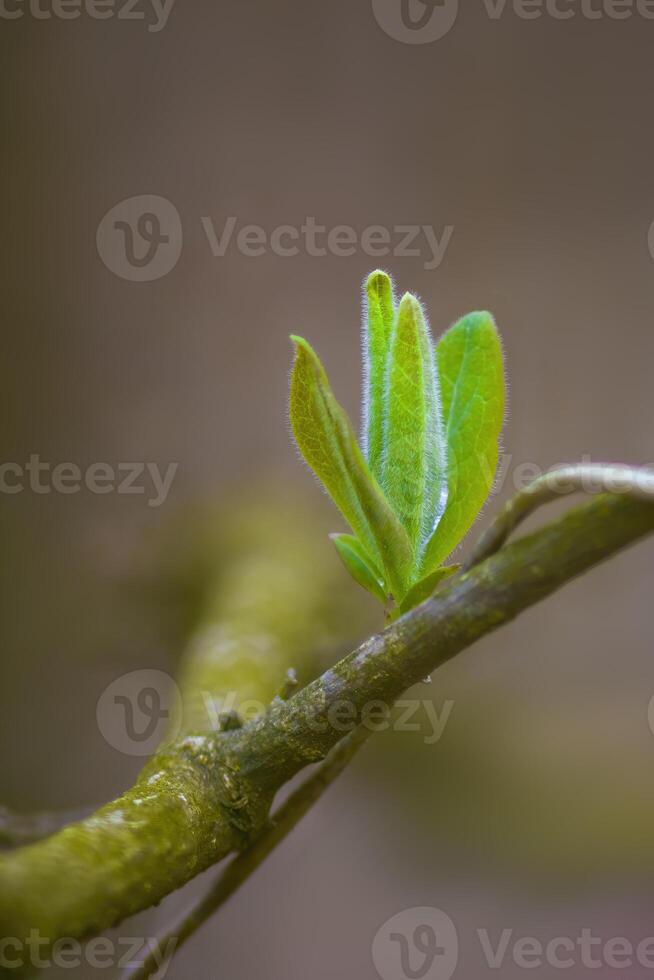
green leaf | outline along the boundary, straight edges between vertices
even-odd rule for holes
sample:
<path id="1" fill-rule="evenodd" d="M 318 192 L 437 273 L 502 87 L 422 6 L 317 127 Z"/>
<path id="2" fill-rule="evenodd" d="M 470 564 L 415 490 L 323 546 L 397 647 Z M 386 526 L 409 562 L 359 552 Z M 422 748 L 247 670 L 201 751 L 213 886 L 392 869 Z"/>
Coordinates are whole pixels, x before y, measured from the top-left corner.
<path id="1" fill-rule="evenodd" d="M 407 536 L 369 470 L 356 441 L 348 416 L 333 396 L 322 364 L 309 344 L 301 338 L 292 337 L 297 352 L 292 374 L 290 397 L 290 420 L 295 440 L 305 460 L 322 483 L 374 562 L 384 570 L 386 580 L 394 596 L 404 595 L 411 559 L 411 550 Z"/>
<path id="2" fill-rule="evenodd" d="M 505 413 L 505 384 L 501 343 L 492 316 L 485 312 L 475 312 L 466 316 L 446 332 L 437 346 L 436 353 L 447 441 L 448 475 L 448 503 L 441 521 L 427 546 L 422 568 L 425 574 L 436 569 L 461 541 L 478 515 L 492 487 L 499 457 L 499 440 Z"/>
<path id="3" fill-rule="evenodd" d="M 365 589 L 377 597 L 382 603 L 386 603 L 388 598 L 382 575 L 375 566 L 372 560 L 356 537 L 344 534 L 332 534 L 330 536 L 344 565 L 354 580 Z"/>
<path id="4" fill-rule="evenodd" d="M 363 329 L 363 364 L 364 368 L 362 440 L 365 454 L 371 470 L 376 479 L 380 481 L 383 450 L 383 425 L 387 363 L 395 315 L 395 305 L 392 281 L 385 272 L 377 270 L 370 275 L 365 283 L 366 301 Z"/>
<path id="5" fill-rule="evenodd" d="M 445 579 L 449 577 L 460 569 L 461 565 L 453 565 L 449 566 L 444 566 L 431 573 L 414 585 L 407 594 L 400 605 L 400 612 L 403 614 L 421 603 L 430 597 L 434 592 L 439 584 Z"/>
<path id="6" fill-rule="evenodd" d="M 438 380 L 429 330 L 421 305 L 413 295 L 406 294 L 401 301 L 392 337 L 387 376 L 387 410 L 385 415 L 382 487 L 408 535 L 418 559 L 445 509 L 447 490 L 446 460 Z"/>

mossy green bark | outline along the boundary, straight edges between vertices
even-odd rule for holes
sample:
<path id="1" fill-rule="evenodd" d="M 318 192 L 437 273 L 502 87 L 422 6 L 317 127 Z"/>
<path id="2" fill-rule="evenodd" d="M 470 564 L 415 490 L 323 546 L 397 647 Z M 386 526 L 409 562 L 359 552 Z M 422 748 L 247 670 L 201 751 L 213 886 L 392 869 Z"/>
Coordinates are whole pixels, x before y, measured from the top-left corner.
<path id="1" fill-rule="evenodd" d="M 508 546 L 468 572 L 449 577 L 431 599 L 411 611 L 379 635 L 373 637 L 285 704 L 273 706 L 269 712 L 242 732 L 239 751 L 244 769 L 261 787 L 281 784 L 306 764 L 322 759 L 347 730 L 342 720 L 347 717 L 352 728 L 365 721 L 367 711 L 376 712 L 379 704 L 389 707 L 408 688 L 485 635 L 516 617 L 520 612 L 551 594 L 570 580 L 654 530 L 654 503 L 604 494 L 578 506 L 558 520 Z"/>
<path id="2" fill-rule="evenodd" d="M 336 559 L 316 565 L 316 537 L 322 530 L 314 516 L 290 502 L 232 508 L 216 546 L 224 551 L 215 578 L 207 583 L 197 628 L 182 660 L 179 675 L 183 717 L 171 719 L 171 736 L 143 770 L 134 786 L 117 800 L 45 840 L 0 857 L 0 937 L 24 938 L 33 928 L 52 941 L 62 936 L 81 938 L 100 931 L 153 904 L 228 853 L 241 849 L 264 823 L 274 794 L 270 788 L 261 789 L 241 773 L 240 760 L 232 748 L 237 731 L 217 731 L 222 710 L 262 712 L 282 689 L 288 668 L 295 667 L 306 682 L 317 670 L 316 653 L 331 645 L 335 634 L 343 637 L 342 617 L 351 607 L 338 587 L 343 575 Z M 323 550 L 333 559 L 326 536 Z"/>
<path id="3" fill-rule="evenodd" d="M 346 705 L 352 727 L 365 722 L 367 706 L 381 702 L 388 707 L 406 690 L 453 656 L 589 568 L 654 530 L 654 504 L 606 495 L 583 504 L 547 527 L 509 546 L 470 571 L 447 579 L 434 597 L 367 642 L 288 701 L 275 700 L 265 713 L 239 730 L 208 734 L 196 710 L 195 685 L 210 682 L 218 699 L 233 676 L 271 700 L 274 675 L 299 662 L 313 643 L 323 641 L 325 579 L 316 567 L 310 575 L 297 549 L 265 551 L 268 574 L 234 623 L 230 659 L 236 673 L 231 675 L 223 658 L 191 658 L 184 674 L 190 693 L 182 738 L 170 742 L 148 765 L 132 790 L 87 820 L 0 860 L 0 936 L 25 937 L 34 927 L 53 940 L 61 936 L 84 937 L 153 904 L 230 851 L 241 848 L 263 824 L 274 792 L 303 767 L 324 757 L 345 733 L 339 706 Z M 218 601 L 208 619 L 225 615 L 223 629 L 230 630 L 229 609 L 239 602 L 235 594 L 228 608 Z M 244 679 L 240 653 L 251 663 L 252 677 Z M 259 648 L 262 635 L 271 639 L 267 655 Z M 280 670 L 272 669 L 265 656 L 273 657 Z"/>

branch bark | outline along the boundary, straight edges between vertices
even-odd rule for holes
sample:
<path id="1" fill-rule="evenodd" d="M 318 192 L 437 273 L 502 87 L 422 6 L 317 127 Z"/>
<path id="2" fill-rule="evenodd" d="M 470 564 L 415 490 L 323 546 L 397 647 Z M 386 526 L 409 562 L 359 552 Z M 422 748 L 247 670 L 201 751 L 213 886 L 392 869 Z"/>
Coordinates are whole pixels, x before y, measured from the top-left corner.
<path id="1" fill-rule="evenodd" d="M 447 578 L 433 597 L 370 640 L 283 705 L 273 705 L 268 713 L 243 730 L 238 748 L 243 773 L 261 787 L 278 787 L 308 763 L 323 757 L 347 730 L 359 724 L 375 724 L 369 717 L 378 715 L 379 704 L 390 707 L 404 691 L 486 634 L 495 630 L 576 577 L 654 530 L 654 502 L 603 494 L 574 508 L 560 519 L 506 547 L 473 569 Z M 341 720 L 348 715 L 348 726 Z"/>
<path id="2" fill-rule="evenodd" d="M 482 535 L 464 566 L 464 570 L 468 570 L 492 555 L 501 548 L 516 528 L 540 507 L 570 494 L 603 492 L 625 495 L 637 500 L 654 501 L 654 472 L 651 468 L 627 466 L 620 464 L 571 464 L 554 468 L 537 478 L 509 501 L 499 515 Z"/>
<path id="3" fill-rule="evenodd" d="M 176 954 L 184 943 L 195 934 L 206 921 L 217 912 L 289 834 L 345 768 L 372 732 L 360 726 L 344 738 L 330 753 L 325 760 L 288 798 L 273 815 L 266 828 L 247 849 L 229 862 L 220 876 L 207 893 L 178 924 L 157 941 L 157 945 L 135 971 L 130 965 L 124 973 L 124 980 L 146 980 L 159 970 L 167 950 L 173 949 Z"/>
<path id="4" fill-rule="evenodd" d="M 230 508 L 227 530 L 211 548 L 229 555 L 223 562 L 212 561 L 214 579 L 205 584 L 200 623 L 189 643 L 179 674 L 183 716 L 171 719 L 171 731 L 160 751 L 150 760 L 131 789 L 84 820 L 71 825 L 43 841 L 0 856 L 0 937 L 14 937 L 22 942 L 33 928 L 52 943 L 60 937 L 86 938 L 151 905 L 230 852 L 241 850 L 266 820 L 273 792 L 243 785 L 232 748 L 233 734 L 216 731 L 222 711 L 264 710 L 279 692 L 289 667 L 295 667 L 305 680 L 316 674 L 316 652 L 333 645 L 334 634 L 342 635 L 341 618 L 352 613 L 349 602 L 344 609 L 338 565 L 316 566 L 315 518 L 295 505 L 276 501 L 269 506 Z"/>
<path id="5" fill-rule="evenodd" d="M 274 793 L 304 766 L 323 759 L 350 729 L 377 723 L 380 703 L 388 709 L 401 693 L 484 635 L 498 628 L 578 575 L 654 530 L 654 505 L 650 502 L 605 494 L 575 508 L 559 520 L 505 548 L 476 567 L 447 580 L 434 597 L 367 642 L 288 701 L 273 700 L 269 710 L 237 731 L 189 733 L 171 742 L 146 768 L 133 790 L 87 820 L 33 846 L 0 859 L 0 935 L 23 937 L 36 927 L 47 938 L 87 936 L 157 902 L 207 866 L 244 847 L 263 828 Z M 273 643 L 280 675 L 310 641 L 317 626 L 317 599 L 305 604 L 294 594 L 288 607 L 301 622 Z M 275 553 L 270 590 L 280 575 L 290 584 L 293 578 Z M 264 602 L 272 615 L 281 614 L 276 601 Z M 272 697 L 272 683 L 265 692 Z"/>

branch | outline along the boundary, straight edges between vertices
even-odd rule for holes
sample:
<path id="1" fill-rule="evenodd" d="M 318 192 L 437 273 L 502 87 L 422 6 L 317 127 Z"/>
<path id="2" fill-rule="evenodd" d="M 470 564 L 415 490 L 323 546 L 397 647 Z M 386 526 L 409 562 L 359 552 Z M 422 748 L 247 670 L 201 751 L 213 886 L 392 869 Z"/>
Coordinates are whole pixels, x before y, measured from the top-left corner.
<path id="1" fill-rule="evenodd" d="M 151 905 L 232 850 L 240 849 L 262 829 L 273 794 L 305 765 L 323 759 L 348 731 L 360 725 L 373 729 L 379 718 L 379 702 L 388 709 L 402 692 L 487 633 L 499 627 L 580 574 L 654 530 L 654 506 L 649 502 L 604 494 L 576 508 L 557 521 L 506 548 L 464 574 L 452 576 L 434 597 L 373 638 L 286 702 L 274 701 L 267 712 L 237 731 L 183 736 L 157 755 L 131 792 L 87 820 L 37 845 L 13 853 L 0 861 L 0 935 L 26 936 L 33 927 L 49 938 L 87 936 Z M 290 655 L 275 645 L 279 658 L 293 659 L 308 639 L 305 619 L 316 618 L 294 599 L 288 606 L 301 621 Z M 287 569 L 277 566 L 275 575 L 284 577 Z"/>
<path id="2" fill-rule="evenodd" d="M 231 862 L 204 898 L 173 928 L 158 942 L 158 951 L 152 951 L 136 973 L 128 973 L 134 980 L 147 980 L 160 966 L 165 950 L 172 949 L 176 952 L 231 896 L 260 865 L 296 825 L 348 763 L 364 740 L 373 732 L 361 724 L 341 741 L 312 776 L 279 808 L 268 827 L 245 852 Z M 619 489 L 639 500 L 654 500 L 654 474 L 646 470 L 624 466 L 584 465 L 566 466 L 549 471 L 509 502 L 480 539 L 464 569 L 469 570 L 499 550 L 517 526 L 542 505 L 571 493 Z"/>
<path id="3" fill-rule="evenodd" d="M 554 468 L 535 480 L 508 502 L 500 514 L 480 538 L 464 568 L 468 570 L 498 551 L 517 527 L 540 507 L 563 496 L 581 492 L 588 493 L 608 492 L 627 495 L 636 500 L 654 501 L 654 470 L 641 467 L 634 467 L 618 464 L 574 464 Z"/>
<path id="4" fill-rule="evenodd" d="M 467 572 L 448 578 L 431 599 L 409 612 L 381 634 L 372 638 L 284 705 L 273 705 L 268 713 L 243 730 L 237 750 L 243 773 L 261 787 L 278 787 L 308 763 L 323 757 L 345 732 L 361 724 L 375 726 L 379 719 L 379 704 L 390 707 L 403 692 L 480 638 L 515 618 L 520 612 L 545 598 L 572 579 L 654 530 L 654 503 L 611 495 L 602 495 L 575 508 L 555 522 L 509 546 Z"/>
<path id="5" fill-rule="evenodd" d="M 346 767 L 372 732 L 364 727 L 359 727 L 344 738 L 309 778 L 296 790 L 288 798 L 273 815 L 266 828 L 249 848 L 231 861 L 209 891 L 176 927 L 172 928 L 157 942 L 157 946 L 136 970 L 129 965 L 124 973 L 125 980 L 146 980 L 160 969 L 167 950 L 173 950 L 176 954 L 181 947 L 240 887 L 260 866 L 270 854 L 288 835 Z"/>
<path id="6" fill-rule="evenodd" d="M 27 937 L 33 928 L 53 943 L 59 937 L 86 938 L 153 904 L 226 855 L 243 848 L 266 821 L 273 793 L 245 784 L 238 774 L 239 762 L 232 751 L 233 733 L 215 730 L 222 711 L 264 710 L 279 690 L 289 666 L 297 667 L 303 676 L 315 674 L 314 652 L 332 645 L 336 624 L 348 615 L 357 628 L 349 603 L 344 610 L 338 566 L 316 566 L 316 521 L 294 504 L 276 504 L 271 508 L 259 506 L 229 511 L 228 532 L 220 538 L 218 551 L 234 549 L 237 557 L 215 573 L 206 587 L 200 625 L 189 643 L 179 676 L 183 704 L 182 718 L 172 719 L 171 737 L 148 763 L 131 789 L 87 818 L 38 843 L 0 856 L 0 936 Z"/>

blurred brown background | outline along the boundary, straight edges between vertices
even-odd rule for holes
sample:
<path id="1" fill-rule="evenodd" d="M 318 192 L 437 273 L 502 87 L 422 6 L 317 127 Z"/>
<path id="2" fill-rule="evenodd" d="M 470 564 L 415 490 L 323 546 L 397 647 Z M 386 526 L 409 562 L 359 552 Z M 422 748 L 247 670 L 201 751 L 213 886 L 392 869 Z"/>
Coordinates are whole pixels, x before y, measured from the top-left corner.
<path id="1" fill-rule="evenodd" d="M 0 22 L 3 115 L 3 362 L 2 461 L 94 462 L 151 461 L 180 464 L 164 505 L 148 508 L 147 496 L 0 494 L 2 802 L 18 809 L 71 807 L 104 801 L 128 783 L 139 764 L 107 746 L 95 725 L 95 703 L 109 681 L 133 667 L 172 667 L 175 654 L 129 588 L 135 556 L 185 510 L 270 473 L 319 497 L 290 442 L 286 420 L 289 332 L 303 332 L 319 350 L 344 405 L 358 415 L 360 281 L 377 264 L 426 301 L 435 335 L 470 308 L 493 310 L 505 341 L 511 389 L 505 438 L 507 477 L 483 520 L 511 490 L 516 466 L 592 458 L 653 463 L 654 262 L 647 241 L 654 214 L 651 120 L 654 20 L 583 17 L 523 19 L 510 6 L 494 21 L 481 1 L 464 6 L 449 34 L 430 44 L 404 44 L 381 29 L 369 1 L 291 2 L 177 0 L 163 29 L 149 32 L 155 14 L 142 3 L 145 20 L 37 20 L 25 6 L 22 18 Z M 654 741 L 646 714 L 653 691 L 651 541 L 586 577 L 442 670 L 418 696 L 455 703 L 443 740 L 426 747 L 419 735 L 387 735 L 371 745 L 320 807 L 228 908 L 170 968 L 169 978 L 375 978 L 371 942 L 383 920 L 410 906 L 444 908 L 458 925 L 462 954 L 457 976 L 485 977 L 474 929 L 511 927 L 519 934 L 576 936 L 583 925 L 605 937 L 651 935 L 651 874 L 654 869 Z M 212 255 L 201 220 L 210 216 L 218 234 L 229 217 L 270 230 L 313 218 L 326 227 L 416 224 L 455 229 L 440 267 L 425 269 L 430 254 L 404 257 L 243 255 L 233 241 L 223 258 Z M 95 244 L 99 222 L 112 206 L 136 195 L 161 195 L 176 206 L 184 230 L 181 257 L 170 273 L 149 283 L 120 278 L 102 262 Z M 181 895 L 140 925 L 148 934 L 186 901 Z M 321 542 L 321 560 L 337 561 Z"/>

